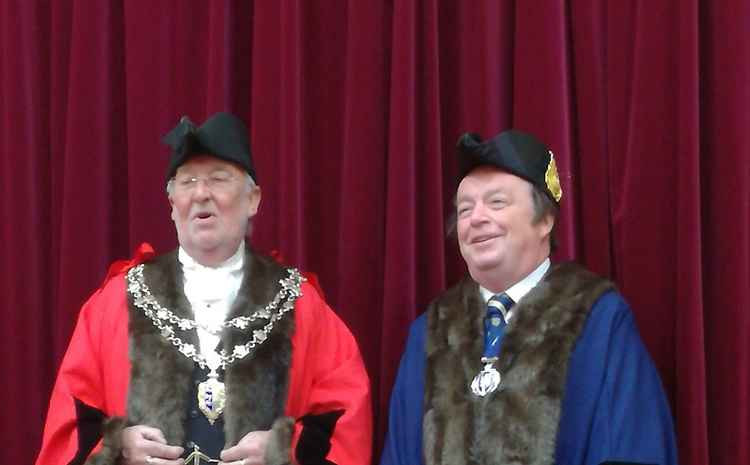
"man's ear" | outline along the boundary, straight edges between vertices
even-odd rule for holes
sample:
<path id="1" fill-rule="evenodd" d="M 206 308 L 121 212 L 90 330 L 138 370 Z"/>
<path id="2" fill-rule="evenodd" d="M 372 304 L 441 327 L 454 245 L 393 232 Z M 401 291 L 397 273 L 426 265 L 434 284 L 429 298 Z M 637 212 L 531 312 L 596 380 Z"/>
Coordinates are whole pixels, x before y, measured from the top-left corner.
<path id="1" fill-rule="evenodd" d="M 170 217 L 174 223 L 176 220 L 176 216 L 177 214 L 173 199 L 171 195 L 172 194 L 168 195 L 168 199 L 170 206 L 171 211 L 170 212 Z"/>
<path id="2" fill-rule="evenodd" d="M 262 192 L 260 187 L 256 185 L 252 187 L 249 193 L 248 191 L 249 199 L 249 204 L 248 217 L 251 218 L 256 215 L 259 207 L 262 195 Z"/>
<path id="3" fill-rule="evenodd" d="M 554 227 L 555 221 L 554 215 L 547 213 L 544 217 L 539 220 L 538 224 L 540 227 L 541 237 L 551 237 L 551 234 Z"/>

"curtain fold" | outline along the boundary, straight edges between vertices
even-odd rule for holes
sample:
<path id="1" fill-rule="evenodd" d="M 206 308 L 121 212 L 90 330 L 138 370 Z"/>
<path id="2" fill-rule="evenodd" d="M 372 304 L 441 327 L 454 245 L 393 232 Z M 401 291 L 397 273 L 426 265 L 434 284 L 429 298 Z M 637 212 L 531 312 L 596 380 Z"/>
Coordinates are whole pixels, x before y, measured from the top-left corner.
<path id="1" fill-rule="evenodd" d="M 67 2 L 0 0 L 0 253 L 0 280 L 2 372 L 9 375 L 1 391 L 10 402 L 0 428 L 8 444 L 3 457 L 11 463 L 31 463 L 39 443 L 48 395 L 81 303 L 100 283 L 111 260 L 125 257 L 145 240 L 164 253 L 177 245 L 164 180 L 168 152 L 159 139 L 185 114 L 198 123 L 216 111 L 234 111 L 248 124 L 263 197 L 253 228 L 252 245 L 261 252 L 278 251 L 287 263 L 317 273 L 330 304 L 357 336 L 372 382 L 378 447 L 384 436 L 390 390 L 410 322 L 423 311 L 429 300 L 466 274 L 454 238 L 445 238 L 455 187 L 455 142 L 467 130 L 488 137 L 511 126 L 538 134 L 554 150 L 564 192 L 555 259 L 575 259 L 614 280 L 631 305 L 644 340 L 659 369 L 675 415 L 681 463 L 726 465 L 750 462 L 750 312 L 750 135 L 747 109 L 750 105 L 750 5 L 740 0 L 570 1 L 284 0 L 279 2 L 78 0 Z"/>
<path id="2" fill-rule="evenodd" d="M 699 160 L 701 176 L 700 195 L 702 209 L 700 249 L 704 273 L 702 307 L 696 308 L 694 314 L 702 310 L 704 317 L 704 326 L 694 328 L 694 332 L 703 334 L 706 363 L 706 378 L 700 381 L 706 394 L 705 399 L 707 422 L 690 425 L 707 431 L 708 443 L 691 446 L 699 450 L 707 450 L 710 463 L 726 464 L 750 462 L 750 337 L 750 313 L 747 308 L 750 295 L 750 137 L 748 132 L 750 100 L 750 47 L 746 40 L 750 13 L 748 2 L 729 4 L 701 2 L 699 7 L 700 53 L 700 137 Z M 690 433 L 687 440 L 700 438 L 687 428 Z M 682 363 L 687 366 L 691 360 L 685 359 Z"/>
<path id="3" fill-rule="evenodd" d="M 699 8 L 697 0 L 682 2 L 677 6 L 680 12 L 675 25 L 676 32 L 670 39 L 673 50 L 677 51 L 678 62 L 673 79 L 676 83 L 674 114 L 676 140 L 670 148 L 669 160 L 681 160 L 676 166 L 673 188 L 676 194 L 674 201 L 675 216 L 672 220 L 677 226 L 673 238 L 678 251 L 674 265 L 677 291 L 672 306 L 675 310 L 653 325 L 674 325 L 673 334 L 667 341 L 670 350 L 674 350 L 674 361 L 669 362 L 665 383 L 674 394 L 673 405 L 683 405 L 689 407 L 675 412 L 677 424 L 689 421 L 697 425 L 707 425 L 706 399 L 706 375 L 705 336 L 702 330 L 706 324 L 701 305 L 704 300 L 703 286 L 705 269 L 700 246 L 703 242 L 701 223 L 704 210 L 701 191 L 702 178 L 700 158 L 701 133 L 700 80 Z M 708 437 L 706 427 L 682 429 L 677 441 L 684 461 L 691 463 L 709 463 Z M 665 338 L 664 332 L 653 337 Z"/>

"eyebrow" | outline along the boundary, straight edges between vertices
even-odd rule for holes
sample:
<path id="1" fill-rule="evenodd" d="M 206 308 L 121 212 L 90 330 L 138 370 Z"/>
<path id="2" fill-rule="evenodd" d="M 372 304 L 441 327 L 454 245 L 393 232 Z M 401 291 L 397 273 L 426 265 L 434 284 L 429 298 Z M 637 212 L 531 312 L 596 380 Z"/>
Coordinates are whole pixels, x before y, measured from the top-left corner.
<path id="1" fill-rule="evenodd" d="M 486 193 L 482 198 L 486 198 L 494 196 L 500 194 L 505 196 L 509 196 L 509 194 L 506 189 L 502 188 L 498 188 L 493 190 Z"/>
<path id="2" fill-rule="evenodd" d="M 503 187 L 498 187 L 483 194 L 481 198 L 486 198 L 498 194 L 509 195 Z M 456 205 L 462 201 L 468 201 L 468 199 L 463 198 L 463 199 L 457 194 L 454 199 L 454 204 L 457 204 Z"/>

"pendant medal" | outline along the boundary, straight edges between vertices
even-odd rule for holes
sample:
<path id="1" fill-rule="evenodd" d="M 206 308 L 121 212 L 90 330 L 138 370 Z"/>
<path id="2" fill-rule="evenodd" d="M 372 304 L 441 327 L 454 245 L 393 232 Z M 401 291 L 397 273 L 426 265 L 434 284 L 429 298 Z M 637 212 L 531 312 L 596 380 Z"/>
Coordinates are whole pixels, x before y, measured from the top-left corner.
<path id="1" fill-rule="evenodd" d="M 500 386 L 501 380 L 501 374 L 493 367 L 492 363 L 486 363 L 482 371 L 479 372 L 474 378 L 471 384 L 471 389 L 474 394 L 480 397 L 483 397 L 490 393 L 494 392 Z"/>
<path id="2" fill-rule="evenodd" d="M 209 378 L 198 385 L 198 391 L 197 395 L 199 408 L 206 417 L 211 425 L 219 418 L 224 411 L 226 396 L 224 383 L 219 381 L 217 373 L 213 371 L 209 374 Z"/>

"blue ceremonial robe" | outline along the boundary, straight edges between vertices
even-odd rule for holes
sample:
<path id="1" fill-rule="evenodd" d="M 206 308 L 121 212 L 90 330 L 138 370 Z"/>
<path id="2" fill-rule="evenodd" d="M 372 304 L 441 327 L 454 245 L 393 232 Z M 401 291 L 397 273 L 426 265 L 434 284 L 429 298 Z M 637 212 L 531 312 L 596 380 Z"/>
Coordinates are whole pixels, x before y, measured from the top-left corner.
<path id="1" fill-rule="evenodd" d="M 598 465 L 607 461 L 670 465 L 677 464 L 677 454 L 672 417 L 657 371 L 641 340 L 628 305 L 617 292 L 609 291 L 598 299 L 592 308 L 570 358 L 556 444 L 555 463 L 569 465 Z M 406 349 L 401 361 L 391 398 L 388 433 L 380 465 L 424 465 L 422 446 L 422 430 L 425 366 L 426 314 L 422 314 L 411 326 Z"/>

